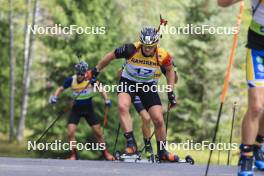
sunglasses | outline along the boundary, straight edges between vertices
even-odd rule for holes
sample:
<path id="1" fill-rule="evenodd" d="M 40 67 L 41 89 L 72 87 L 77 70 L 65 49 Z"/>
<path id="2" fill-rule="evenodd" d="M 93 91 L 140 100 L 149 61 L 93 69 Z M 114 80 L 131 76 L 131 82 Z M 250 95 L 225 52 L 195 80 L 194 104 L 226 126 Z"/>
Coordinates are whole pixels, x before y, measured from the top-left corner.
<path id="1" fill-rule="evenodd" d="M 78 73 L 77 71 L 77 75 L 80 76 L 84 76 L 86 74 L 82 73 Z"/>
<path id="2" fill-rule="evenodd" d="M 149 49 L 153 49 L 157 47 L 157 44 L 153 44 L 155 45 L 142 45 L 144 48 Z"/>

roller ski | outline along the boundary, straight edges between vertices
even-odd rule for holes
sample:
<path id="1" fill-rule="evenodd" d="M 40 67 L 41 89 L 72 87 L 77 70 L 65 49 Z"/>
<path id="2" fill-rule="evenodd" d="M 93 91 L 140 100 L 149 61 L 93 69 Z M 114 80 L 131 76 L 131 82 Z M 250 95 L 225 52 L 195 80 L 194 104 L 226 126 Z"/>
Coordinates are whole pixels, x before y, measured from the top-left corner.
<path id="1" fill-rule="evenodd" d="M 124 153 L 122 154 L 121 152 L 117 151 L 115 152 L 114 156 L 117 161 L 130 162 L 136 162 L 140 160 L 141 160 L 141 156 L 138 151 L 137 153 L 137 148 L 135 144 L 133 143 L 135 142 L 129 142 L 128 141 L 127 146 Z"/>
<path id="2" fill-rule="evenodd" d="M 149 158 L 147 159 L 142 159 L 141 151 L 140 153 L 139 151 L 138 153 L 137 148 L 134 142 L 128 142 L 124 153 L 122 154 L 121 152 L 117 151 L 114 153 L 114 156 L 117 161 L 128 162 L 136 163 L 141 162 L 142 164 L 142 162 L 146 163 L 151 162 L 155 162 L 155 158 L 153 152 L 152 153 L 152 148 L 150 145 L 150 147 L 148 146 L 146 151 L 148 151 Z"/>
<path id="3" fill-rule="evenodd" d="M 167 162 L 174 163 L 187 163 L 193 165 L 195 163 L 193 158 L 189 155 L 186 156 L 185 159 L 180 159 L 178 155 L 173 154 L 165 150 L 161 153 L 157 155 L 156 156 L 156 162 L 161 163 L 169 163 Z"/>
<path id="4" fill-rule="evenodd" d="M 141 155 L 139 153 L 129 154 L 123 153 L 123 155 L 120 151 L 116 151 L 114 155 L 116 161 L 128 162 L 132 162 L 132 163 L 136 162 L 141 161 Z"/>
<path id="5" fill-rule="evenodd" d="M 156 155 L 152 154 L 146 159 L 141 157 L 143 156 L 138 152 L 134 154 L 129 155 L 125 153 L 121 154 L 121 152 L 117 151 L 116 151 L 114 155 L 115 156 L 115 160 L 118 161 L 124 162 L 135 163 L 154 163 L 156 162 L 155 157 L 155 156 Z"/>

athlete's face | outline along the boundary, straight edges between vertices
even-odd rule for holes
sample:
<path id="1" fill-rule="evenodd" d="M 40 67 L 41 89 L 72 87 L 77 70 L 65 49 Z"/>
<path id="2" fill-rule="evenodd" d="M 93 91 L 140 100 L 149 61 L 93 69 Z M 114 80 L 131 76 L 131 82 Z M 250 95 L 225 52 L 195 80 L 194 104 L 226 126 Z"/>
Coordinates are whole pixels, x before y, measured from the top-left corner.
<path id="1" fill-rule="evenodd" d="M 84 80 L 85 76 L 84 74 L 77 74 L 77 80 L 78 82 L 82 82 Z"/>
<path id="2" fill-rule="evenodd" d="M 144 55 L 149 56 L 153 56 L 155 53 L 155 51 L 157 47 L 157 45 L 147 46 L 149 45 L 142 45 L 142 50 L 144 54 Z"/>

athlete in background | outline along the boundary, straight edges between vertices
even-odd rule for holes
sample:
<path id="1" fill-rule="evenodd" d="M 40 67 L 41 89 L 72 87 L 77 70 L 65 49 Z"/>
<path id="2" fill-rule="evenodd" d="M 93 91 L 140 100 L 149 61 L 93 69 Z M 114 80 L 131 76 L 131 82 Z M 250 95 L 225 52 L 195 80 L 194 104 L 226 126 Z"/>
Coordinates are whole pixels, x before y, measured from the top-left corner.
<path id="1" fill-rule="evenodd" d="M 95 94 L 94 90 L 91 84 L 89 84 L 89 80 L 85 78 L 85 74 L 88 70 L 88 64 L 82 60 L 81 62 L 75 65 L 76 75 L 70 76 L 65 80 L 64 84 L 57 89 L 50 99 L 50 104 L 54 104 L 57 102 L 57 98 L 66 88 L 71 88 L 73 95 L 74 101 L 73 106 L 70 113 L 68 121 L 68 138 L 69 142 L 76 143 L 75 135 L 77 127 L 81 117 L 84 117 L 87 122 L 91 127 L 94 133 L 98 143 L 105 143 L 102 133 L 101 126 L 98 117 L 94 113 L 94 109 L 92 101 L 92 98 Z M 105 101 L 105 106 L 111 106 L 111 100 L 107 96 L 106 92 L 100 92 Z M 102 152 L 105 159 L 110 160 L 114 160 L 114 157 L 109 153 L 107 149 L 102 151 Z M 77 151 L 75 147 L 70 153 L 70 157 L 67 159 L 73 160 L 77 160 Z"/>

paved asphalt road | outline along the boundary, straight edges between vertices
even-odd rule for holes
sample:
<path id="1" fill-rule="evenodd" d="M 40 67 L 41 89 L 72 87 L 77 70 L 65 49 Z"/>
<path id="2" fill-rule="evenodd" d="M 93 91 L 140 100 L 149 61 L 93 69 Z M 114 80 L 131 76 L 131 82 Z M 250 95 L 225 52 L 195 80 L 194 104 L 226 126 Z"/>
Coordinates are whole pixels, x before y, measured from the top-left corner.
<path id="1" fill-rule="evenodd" d="M 0 176 L 142 176 L 140 175 L 148 176 L 203 176 L 204 174 L 205 166 L 201 165 L 178 164 L 172 163 L 165 163 L 161 164 L 155 163 L 154 164 L 148 163 L 128 163 L 105 161 L 99 161 L 83 160 L 73 161 L 53 159 L 34 159 L 16 158 L 12 158 L 0 157 Z M 235 167 L 215 166 L 211 166 L 209 176 L 235 176 L 236 174 L 237 168 Z M 259 176 L 264 175 L 264 173 L 256 172 L 255 176 Z"/>

